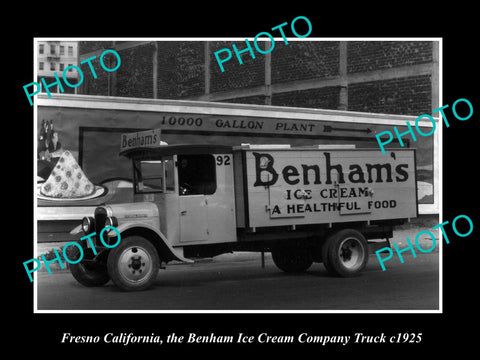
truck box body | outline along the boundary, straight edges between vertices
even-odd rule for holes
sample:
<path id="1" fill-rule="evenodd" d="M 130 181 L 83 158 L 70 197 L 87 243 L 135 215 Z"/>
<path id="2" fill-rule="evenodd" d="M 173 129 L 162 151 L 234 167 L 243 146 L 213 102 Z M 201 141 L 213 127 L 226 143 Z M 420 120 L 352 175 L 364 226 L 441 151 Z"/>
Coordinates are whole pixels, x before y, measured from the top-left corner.
<path id="1" fill-rule="evenodd" d="M 394 149 L 384 155 L 377 149 L 300 148 L 254 148 L 244 147 L 234 150 L 234 160 L 237 227 L 249 228 L 315 224 L 413 218 L 417 216 L 417 205 L 415 159 L 415 149 Z"/>

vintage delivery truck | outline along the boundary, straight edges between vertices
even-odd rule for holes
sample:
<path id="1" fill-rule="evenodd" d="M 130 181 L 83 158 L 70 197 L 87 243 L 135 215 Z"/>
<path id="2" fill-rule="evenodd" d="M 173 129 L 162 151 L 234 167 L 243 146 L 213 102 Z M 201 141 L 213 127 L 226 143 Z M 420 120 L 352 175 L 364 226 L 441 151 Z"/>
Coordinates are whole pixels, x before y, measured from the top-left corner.
<path id="1" fill-rule="evenodd" d="M 128 291 L 143 290 L 151 286 L 164 264 L 172 261 L 193 262 L 194 258 L 211 257 L 224 253 L 238 251 L 271 252 L 273 261 L 278 268 L 286 272 L 304 272 L 315 262 L 322 262 L 331 275 L 344 277 L 355 276 L 364 269 L 373 250 L 386 246 L 395 226 L 417 216 L 415 149 L 390 149 L 386 156 L 377 149 L 360 149 L 347 145 L 323 145 L 303 147 L 291 147 L 287 145 L 254 145 L 244 144 L 240 146 L 206 145 L 168 145 L 160 141 L 160 130 L 156 130 L 122 134 L 120 155 L 128 157 L 132 161 L 134 202 L 100 205 L 71 233 L 84 237 L 94 232 L 90 243 L 84 239 L 78 242 L 84 247 L 84 260 L 70 266 L 73 276 L 82 284 L 88 286 L 100 286 L 111 280 L 120 288 Z M 106 244 L 119 244 L 110 248 L 103 245 L 97 237 L 105 226 L 114 226 L 117 231 L 109 230 Z"/>

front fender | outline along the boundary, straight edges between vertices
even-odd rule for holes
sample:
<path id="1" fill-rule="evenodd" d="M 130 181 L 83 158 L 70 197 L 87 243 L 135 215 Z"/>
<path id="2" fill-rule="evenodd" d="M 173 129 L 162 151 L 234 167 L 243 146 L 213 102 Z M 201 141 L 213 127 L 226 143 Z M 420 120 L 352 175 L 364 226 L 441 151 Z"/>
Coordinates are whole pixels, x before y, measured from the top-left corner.
<path id="1" fill-rule="evenodd" d="M 147 229 L 151 231 L 157 235 L 159 239 L 168 250 L 171 256 L 176 260 L 181 261 L 187 263 L 194 263 L 194 261 L 186 258 L 170 245 L 165 235 L 159 231 L 153 226 L 149 224 L 141 223 L 130 222 L 128 223 L 119 225 L 116 228 L 120 234 L 123 234 L 125 231 L 136 228 L 141 229 Z M 108 235 L 116 236 L 115 230 L 110 230 Z"/>
<path id="2" fill-rule="evenodd" d="M 76 235 L 82 232 L 83 232 L 82 225 L 80 224 L 70 231 L 71 236 L 72 235 Z"/>

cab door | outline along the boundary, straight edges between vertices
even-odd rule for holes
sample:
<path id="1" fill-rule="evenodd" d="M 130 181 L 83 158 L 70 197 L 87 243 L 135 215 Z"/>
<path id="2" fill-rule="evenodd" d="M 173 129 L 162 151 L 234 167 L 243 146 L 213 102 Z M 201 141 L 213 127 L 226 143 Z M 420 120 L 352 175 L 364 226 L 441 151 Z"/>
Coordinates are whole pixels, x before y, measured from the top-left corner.
<path id="1" fill-rule="evenodd" d="M 197 195 L 186 195 L 180 196 L 179 200 L 180 222 L 180 242 L 204 241 L 208 239 L 207 216 L 205 195 L 201 194 Z"/>
<path id="2" fill-rule="evenodd" d="M 180 243 L 195 242 L 204 242 L 209 239 L 208 222 L 208 206 L 207 195 L 215 191 L 215 162 L 213 156 L 208 154 L 202 154 L 184 155 L 178 154 L 177 159 L 178 182 L 179 188 L 179 209 Z"/>
<path id="3" fill-rule="evenodd" d="M 179 192 L 180 230 L 180 243 L 215 243 L 236 241 L 236 232 L 234 202 L 233 169 L 233 154 L 196 154 L 183 156 L 179 154 L 177 160 Z"/>

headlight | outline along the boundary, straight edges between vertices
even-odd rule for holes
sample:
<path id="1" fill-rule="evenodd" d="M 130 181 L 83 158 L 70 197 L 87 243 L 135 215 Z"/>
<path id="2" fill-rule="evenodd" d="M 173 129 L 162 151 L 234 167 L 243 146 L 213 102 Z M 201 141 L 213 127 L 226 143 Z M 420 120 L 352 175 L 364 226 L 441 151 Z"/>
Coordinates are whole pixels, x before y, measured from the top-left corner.
<path id="1" fill-rule="evenodd" d="M 94 218 L 92 217 L 84 217 L 82 221 L 82 229 L 84 232 L 87 235 L 94 231 Z"/>
<path id="2" fill-rule="evenodd" d="M 116 218 L 117 217 L 112 216 L 108 216 L 105 221 L 105 223 L 104 227 L 116 227 L 118 226 L 118 222 Z"/>

